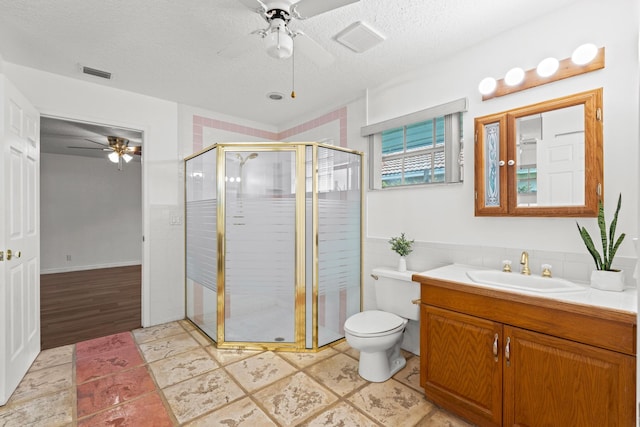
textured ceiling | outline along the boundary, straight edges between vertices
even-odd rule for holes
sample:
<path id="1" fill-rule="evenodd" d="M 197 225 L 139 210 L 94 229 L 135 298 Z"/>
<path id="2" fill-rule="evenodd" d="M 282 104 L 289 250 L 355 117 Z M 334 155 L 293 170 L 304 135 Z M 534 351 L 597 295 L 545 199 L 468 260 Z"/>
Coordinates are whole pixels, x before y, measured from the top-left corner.
<path id="1" fill-rule="evenodd" d="M 240 117 L 279 127 L 312 114 L 320 114 L 362 96 L 366 89 L 382 84 L 405 72 L 410 72 L 536 17 L 550 12 L 577 0 L 366 0 L 305 20 L 292 21 L 290 28 L 302 30 L 336 58 L 332 65 L 321 68 L 302 55 L 295 56 L 295 88 L 298 98 L 273 102 L 265 94 L 275 91 L 289 95 L 292 87 L 291 60 L 277 60 L 267 56 L 257 35 L 254 50 L 235 59 L 223 58 L 216 53 L 237 39 L 266 26 L 264 20 L 241 4 L 239 0 L 0 0 L 0 53 L 5 61 Z M 332 40 L 336 34 L 356 21 L 365 21 L 386 36 L 386 41 L 365 53 L 355 53 Z M 112 72 L 113 79 L 108 81 L 79 73 L 81 65 Z"/>

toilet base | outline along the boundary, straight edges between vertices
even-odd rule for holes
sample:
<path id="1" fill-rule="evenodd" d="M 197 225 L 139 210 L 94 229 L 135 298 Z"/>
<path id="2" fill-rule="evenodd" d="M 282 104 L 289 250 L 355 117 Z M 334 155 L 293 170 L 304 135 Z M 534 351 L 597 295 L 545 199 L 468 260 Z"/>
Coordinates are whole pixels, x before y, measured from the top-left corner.
<path id="1" fill-rule="evenodd" d="M 388 380 L 396 373 L 406 366 L 406 359 L 401 355 L 399 342 L 391 350 L 376 352 L 367 352 L 361 351 L 358 371 L 360 376 L 364 379 L 371 382 L 383 382 Z"/>

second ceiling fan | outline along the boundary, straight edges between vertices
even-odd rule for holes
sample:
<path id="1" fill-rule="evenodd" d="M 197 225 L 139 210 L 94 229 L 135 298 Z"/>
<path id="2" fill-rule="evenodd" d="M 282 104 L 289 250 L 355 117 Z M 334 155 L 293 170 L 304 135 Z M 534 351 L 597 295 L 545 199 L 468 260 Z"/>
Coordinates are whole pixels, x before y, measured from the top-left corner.
<path id="1" fill-rule="evenodd" d="M 67 147 L 69 148 L 84 149 L 101 150 L 109 152 L 108 157 L 110 161 L 118 164 L 118 170 L 122 170 L 123 162 L 128 163 L 133 159 L 133 155 L 142 155 L 142 146 L 129 146 L 129 139 L 115 136 L 106 136 L 108 144 L 103 143 L 86 138 L 85 140 L 101 146 L 104 148 L 80 147 Z"/>

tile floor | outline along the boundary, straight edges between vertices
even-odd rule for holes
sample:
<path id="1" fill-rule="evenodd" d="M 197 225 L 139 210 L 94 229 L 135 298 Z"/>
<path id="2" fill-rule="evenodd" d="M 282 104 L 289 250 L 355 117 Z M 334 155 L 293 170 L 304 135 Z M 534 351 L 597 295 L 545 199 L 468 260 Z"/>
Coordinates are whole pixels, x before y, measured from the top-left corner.
<path id="1" fill-rule="evenodd" d="M 219 350 L 186 320 L 118 334 L 44 351 L 40 354 L 7 404 L 0 408 L 0 426 L 116 426 L 120 427 L 209 426 L 244 427 L 279 426 L 311 426 L 468 427 L 467 423 L 440 409 L 425 399 L 419 384 L 418 366 L 419 358 L 408 353 L 407 367 L 385 383 L 369 383 L 357 375 L 358 353 L 344 342 L 317 353 L 276 353 L 268 351 Z"/>

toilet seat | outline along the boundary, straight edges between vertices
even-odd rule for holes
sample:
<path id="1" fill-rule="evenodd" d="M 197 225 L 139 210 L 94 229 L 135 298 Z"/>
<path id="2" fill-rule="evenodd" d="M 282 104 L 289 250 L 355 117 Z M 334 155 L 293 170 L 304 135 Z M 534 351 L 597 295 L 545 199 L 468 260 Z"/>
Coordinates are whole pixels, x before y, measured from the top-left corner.
<path id="1" fill-rule="evenodd" d="M 404 328 L 407 323 L 407 320 L 395 314 L 378 310 L 370 310 L 358 313 L 348 318 L 344 325 L 344 329 L 355 336 L 362 337 L 382 336 L 394 333 Z"/>

